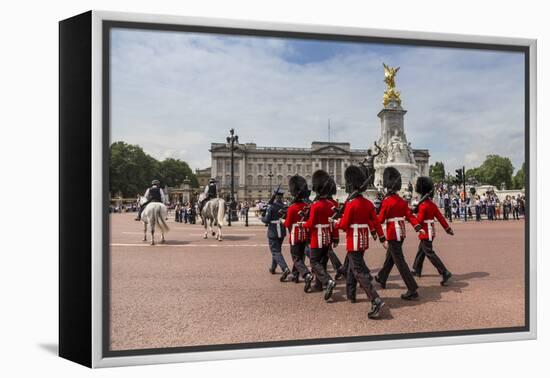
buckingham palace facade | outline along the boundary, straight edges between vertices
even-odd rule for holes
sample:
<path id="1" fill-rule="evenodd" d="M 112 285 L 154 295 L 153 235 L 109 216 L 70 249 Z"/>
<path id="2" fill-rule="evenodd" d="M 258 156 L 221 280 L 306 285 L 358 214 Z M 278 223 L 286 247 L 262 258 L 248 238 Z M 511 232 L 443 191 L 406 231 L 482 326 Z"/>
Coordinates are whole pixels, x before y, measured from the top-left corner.
<path id="1" fill-rule="evenodd" d="M 344 187 L 344 172 L 347 166 L 361 163 L 367 154 L 367 150 L 351 148 L 350 143 L 326 142 L 312 142 L 310 148 L 276 147 L 262 147 L 252 143 L 236 144 L 234 152 L 234 177 L 235 199 L 239 201 L 269 200 L 271 190 L 280 185 L 286 192 L 288 188 L 288 180 L 294 173 L 305 177 L 310 186 L 313 172 L 318 169 L 322 169 L 328 172 L 334 179 L 339 187 Z M 229 146 L 224 143 L 212 143 L 210 148 L 211 156 L 211 176 L 217 178 L 220 194 L 225 194 L 230 191 L 231 179 L 231 154 Z M 429 155 L 428 150 L 414 150 L 414 155 L 421 175 L 427 175 Z"/>

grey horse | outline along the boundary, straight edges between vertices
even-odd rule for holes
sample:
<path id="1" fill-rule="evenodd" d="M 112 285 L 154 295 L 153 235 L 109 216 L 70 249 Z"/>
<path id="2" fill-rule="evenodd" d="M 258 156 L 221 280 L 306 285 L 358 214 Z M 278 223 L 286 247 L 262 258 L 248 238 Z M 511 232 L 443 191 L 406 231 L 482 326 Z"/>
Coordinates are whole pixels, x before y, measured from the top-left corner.
<path id="1" fill-rule="evenodd" d="M 225 201 L 220 198 L 213 198 L 206 203 L 203 208 L 200 215 L 204 222 L 205 231 L 204 235 L 204 239 L 207 239 L 209 232 L 216 237 L 218 241 L 222 241 L 222 227 L 225 216 Z M 203 199 L 205 195 L 203 192 L 199 197 L 199 201 Z M 217 226 L 217 233 L 213 230 L 213 226 Z"/>

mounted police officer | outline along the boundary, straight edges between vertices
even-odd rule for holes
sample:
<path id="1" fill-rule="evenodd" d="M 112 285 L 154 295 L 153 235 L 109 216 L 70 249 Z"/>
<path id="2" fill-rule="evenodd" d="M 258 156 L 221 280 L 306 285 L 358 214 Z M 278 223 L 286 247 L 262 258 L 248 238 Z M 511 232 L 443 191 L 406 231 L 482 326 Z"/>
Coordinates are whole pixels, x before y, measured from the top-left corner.
<path id="1" fill-rule="evenodd" d="M 284 238 L 286 235 L 286 230 L 281 221 L 280 211 L 284 208 L 283 198 L 284 192 L 281 188 L 276 188 L 273 193 L 274 199 L 271 204 L 267 207 L 265 214 L 261 217 L 261 221 L 268 226 L 267 234 L 269 246 L 271 252 L 272 258 L 271 266 L 268 271 L 274 275 L 277 265 L 280 267 L 283 273 L 280 278 L 281 282 L 285 281 L 288 276 L 291 272 L 282 254 L 282 246 Z"/>
<path id="2" fill-rule="evenodd" d="M 163 191 L 160 185 L 160 181 L 156 179 L 152 181 L 152 186 L 145 191 L 144 197 L 148 200 L 141 205 L 137 216 L 135 219 L 136 221 L 140 221 L 142 212 L 149 203 L 153 202 L 157 202 L 164 203 L 165 201 L 165 196 Z"/>
<path id="3" fill-rule="evenodd" d="M 216 182 L 217 182 L 215 178 L 210 178 L 208 183 L 205 187 L 204 192 L 205 196 L 201 202 L 200 200 L 199 207 L 199 213 L 201 213 L 204 206 L 210 199 L 216 198 L 218 197 L 217 190 L 217 186 Z"/>

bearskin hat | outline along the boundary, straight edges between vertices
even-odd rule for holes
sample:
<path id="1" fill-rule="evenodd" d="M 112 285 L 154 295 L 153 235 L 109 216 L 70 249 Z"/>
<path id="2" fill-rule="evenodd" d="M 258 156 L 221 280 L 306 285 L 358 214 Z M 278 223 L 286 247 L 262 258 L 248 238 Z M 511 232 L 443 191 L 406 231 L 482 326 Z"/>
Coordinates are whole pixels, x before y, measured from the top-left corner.
<path id="1" fill-rule="evenodd" d="M 289 180 L 289 191 L 292 196 L 302 198 L 307 196 L 308 189 L 307 182 L 305 178 L 299 175 L 293 175 Z"/>
<path id="2" fill-rule="evenodd" d="M 419 176 L 416 182 L 415 189 L 415 191 L 420 194 L 423 195 L 430 193 L 433 189 L 434 187 L 432 179 L 428 177 L 424 176 Z"/>
<path id="3" fill-rule="evenodd" d="M 396 192 L 400 190 L 402 185 L 401 176 L 399 172 L 396 168 L 392 167 L 388 167 L 384 169 L 383 178 L 383 187 L 389 190 Z"/>
<path id="4" fill-rule="evenodd" d="M 337 186 L 333 178 L 331 177 L 329 177 L 329 182 L 327 183 L 325 192 L 329 195 L 334 196 L 332 195 L 336 195 L 337 191 Z"/>
<path id="5" fill-rule="evenodd" d="M 329 181 L 330 177 L 328 173 L 326 171 L 322 170 L 318 170 L 313 173 L 312 178 L 312 190 L 321 195 L 329 193 L 328 189 L 329 185 L 328 181 Z"/>
<path id="6" fill-rule="evenodd" d="M 366 179 L 365 173 L 357 166 L 351 165 L 345 169 L 344 175 L 346 182 L 346 187 L 350 192 L 358 189 L 362 186 Z"/>

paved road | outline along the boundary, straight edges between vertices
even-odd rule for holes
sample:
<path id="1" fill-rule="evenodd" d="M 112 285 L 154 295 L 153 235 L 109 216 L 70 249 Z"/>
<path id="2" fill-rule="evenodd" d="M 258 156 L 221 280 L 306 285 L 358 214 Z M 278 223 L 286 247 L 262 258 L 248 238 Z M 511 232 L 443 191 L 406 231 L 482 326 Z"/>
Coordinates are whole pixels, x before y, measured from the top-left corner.
<path id="1" fill-rule="evenodd" d="M 150 246 L 142 242 L 142 224 L 133 220 L 133 214 L 112 214 L 111 219 L 112 246 L 111 319 L 111 349 L 117 350 L 333 337 L 520 326 L 524 326 L 524 221 L 510 221 L 453 223 L 456 236 L 447 236 L 440 228 L 434 247 L 454 276 L 454 280 L 448 288 L 439 286 L 440 278 L 431 264 L 426 262 L 423 278 L 418 279 L 420 299 L 410 303 L 398 298 L 406 289 L 394 267 L 386 290 L 378 290 L 387 304 L 382 320 L 369 320 L 366 315 L 370 307 L 363 292 L 358 288 L 358 303 L 352 304 L 345 300 L 345 281 L 338 281 L 332 300 L 328 303 L 323 300 L 321 292 L 304 294 L 302 284 L 279 283 L 279 273 L 274 276 L 266 272 L 270 261 L 264 227 L 224 227 L 224 242 L 219 242 L 212 238 L 202 240 L 202 227 L 169 222 L 171 230 L 164 245 Z M 378 242 L 368 251 L 367 264 L 376 272 L 381 265 L 386 252 Z M 406 259 L 412 265 L 418 242 L 410 228 L 409 237 L 404 244 Z M 343 262 L 345 251 L 340 245 L 336 250 Z M 284 256 L 290 263 L 289 248 L 285 242 Z"/>

